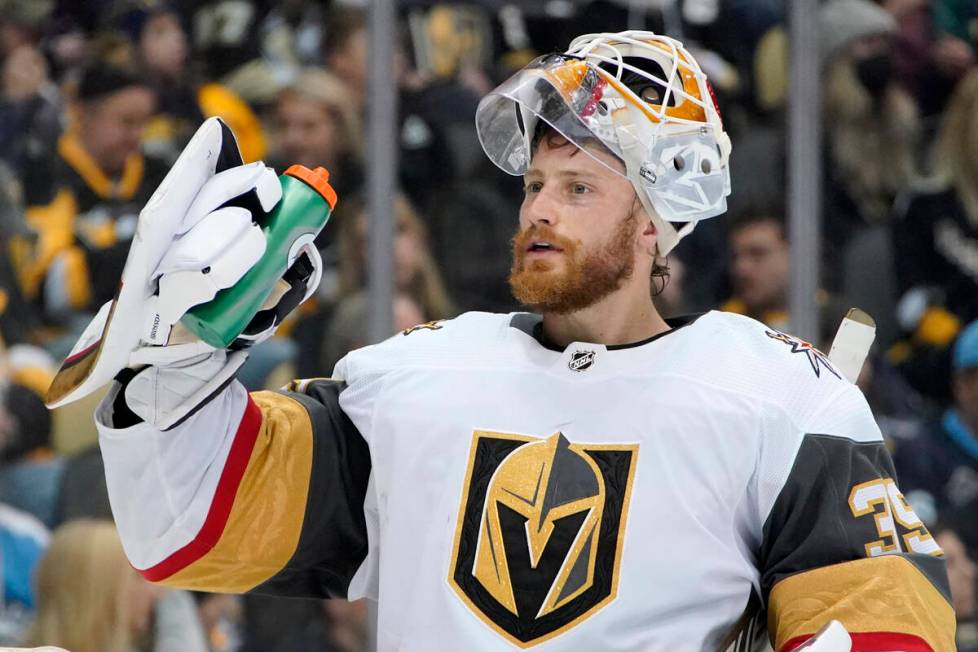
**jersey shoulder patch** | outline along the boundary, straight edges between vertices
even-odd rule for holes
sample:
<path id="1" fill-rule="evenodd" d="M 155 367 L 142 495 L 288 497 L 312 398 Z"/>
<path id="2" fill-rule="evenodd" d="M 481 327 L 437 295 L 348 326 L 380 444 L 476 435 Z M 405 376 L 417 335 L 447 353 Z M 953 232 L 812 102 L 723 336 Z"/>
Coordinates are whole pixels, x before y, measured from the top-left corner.
<path id="1" fill-rule="evenodd" d="M 820 378 L 823 373 L 828 373 L 841 380 L 843 376 L 831 363 L 827 355 L 810 343 L 798 337 L 773 329 L 765 329 L 765 335 L 775 341 L 787 346 L 790 353 L 799 355 L 806 359 L 815 377 Z"/>
<path id="2" fill-rule="evenodd" d="M 818 432 L 835 435 L 841 427 L 844 434 L 850 435 L 850 427 L 841 423 L 855 417 L 860 430 L 871 430 L 864 434 L 875 440 L 878 430 L 872 422 L 865 400 L 858 388 L 842 376 L 825 354 L 811 344 L 795 336 L 778 331 L 748 317 L 729 313 L 715 312 L 710 314 L 714 329 L 710 337 L 720 342 L 717 362 L 711 365 L 715 370 L 714 381 L 773 405 L 796 421 L 797 425 L 812 428 L 821 426 Z"/>
<path id="3" fill-rule="evenodd" d="M 736 346 L 739 355 L 755 357 L 766 362 L 765 366 L 773 372 L 792 375 L 801 374 L 816 379 L 836 380 L 846 382 L 837 368 L 832 364 L 827 355 L 812 344 L 794 335 L 777 330 L 749 317 L 732 313 L 714 312 L 716 319 L 727 332 L 726 336 L 732 345 Z"/>
<path id="4" fill-rule="evenodd" d="M 399 333 L 403 336 L 411 335 L 413 333 L 426 330 L 434 331 L 443 329 L 443 324 L 448 320 L 440 319 L 442 320 L 434 320 L 423 323 L 405 329 Z"/>

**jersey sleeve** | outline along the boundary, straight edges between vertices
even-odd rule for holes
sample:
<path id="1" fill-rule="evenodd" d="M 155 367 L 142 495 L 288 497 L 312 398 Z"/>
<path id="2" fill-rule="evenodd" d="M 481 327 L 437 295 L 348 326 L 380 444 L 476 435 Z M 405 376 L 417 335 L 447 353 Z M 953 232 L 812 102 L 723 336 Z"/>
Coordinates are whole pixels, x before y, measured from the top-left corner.
<path id="1" fill-rule="evenodd" d="M 132 564 L 145 579 L 165 585 L 205 591 L 252 592 L 308 597 L 348 597 L 352 580 L 368 556 L 368 535 L 364 507 L 371 470 L 368 446 L 339 403 L 347 384 L 337 379 L 295 381 L 283 391 L 248 393 L 238 382 L 233 383 L 177 427 L 162 432 L 143 422 L 121 430 L 110 427 L 116 384 L 96 413 L 110 500 L 123 545 Z"/>
<path id="2" fill-rule="evenodd" d="M 759 560 L 762 594 L 767 606 L 769 635 L 777 652 L 795 650 L 832 619 L 840 620 L 852 635 L 854 652 L 892 651 L 953 651 L 955 623 L 941 550 L 902 495 L 896 483 L 891 459 L 863 396 L 855 386 L 841 380 L 828 392 L 811 395 L 809 407 L 799 409 L 801 420 L 784 409 L 770 419 L 760 461 L 758 475 L 761 514 L 765 514 Z"/>

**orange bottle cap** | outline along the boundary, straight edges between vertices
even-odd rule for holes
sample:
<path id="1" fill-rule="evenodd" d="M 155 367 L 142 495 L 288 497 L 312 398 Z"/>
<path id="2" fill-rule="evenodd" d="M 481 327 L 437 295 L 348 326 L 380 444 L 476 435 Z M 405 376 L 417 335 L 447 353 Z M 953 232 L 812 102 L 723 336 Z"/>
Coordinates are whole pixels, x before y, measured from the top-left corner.
<path id="1" fill-rule="evenodd" d="M 285 174 L 301 180 L 319 193 L 327 202 L 332 210 L 334 209 L 337 201 L 337 195 L 335 191 L 329 183 L 329 172 L 323 167 L 318 167 L 313 170 L 299 164 L 294 164 L 285 171 Z"/>

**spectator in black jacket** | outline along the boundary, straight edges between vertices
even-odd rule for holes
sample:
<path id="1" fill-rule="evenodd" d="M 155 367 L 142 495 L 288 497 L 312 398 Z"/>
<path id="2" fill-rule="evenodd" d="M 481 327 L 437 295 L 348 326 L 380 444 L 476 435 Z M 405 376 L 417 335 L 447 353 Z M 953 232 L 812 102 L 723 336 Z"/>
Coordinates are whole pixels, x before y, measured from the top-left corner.
<path id="1" fill-rule="evenodd" d="M 51 439 L 52 426 L 50 413 L 39 396 L 27 388 L 14 384 L 7 389 L 5 399 L 5 409 L 13 420 L 11 438 L 4 446 L 0 454 L 0 502 L 30 513 L 50 529 L 55 526 L 55 507 L 64 467 L 64 460 L 56 455 L 53 449 Z"/>
<path id="2" fill-rule="evenodd" d="M 940 288 L 940 296 L 934 297 L 930 307 L 945 309 L 964 323 L 978 317 L 978 167 L 975 163 L 978 158 L 978 69 L 974 69 L 959 85 L 949 105 L 938 141 L 936 156 L 938 180 L 936 188 L 912 196 L 894 230 L 900 287 L 905 294 Z"/>
<path id="3" fill-rule="evenodd" d="M 978 157 L 978 69 L 961 80 L 948 107 L 936 150 L 936 183 L 930 188 L 911 195 L 892 227 L 898 287 L 901 295 L 896 316 L 906 337 L 890 350 L 889 357 L 919 392 L 939 400 L 946 396 L 947 360 L 948 348 L 962 325 L 978 318 L 978 166 L 974 165 Z"/>
<path id="4" fill-rule="evenodd" d="M 938 422 L 932 424 L 896 451 L 895 462 L 901 485 L 913 502 L 932 501 L 939 512 L 961 506 L 978 497 L 978 319 L 963 330 L 952 350 L 952 383 L 953 406 L 945 411 Z"/>

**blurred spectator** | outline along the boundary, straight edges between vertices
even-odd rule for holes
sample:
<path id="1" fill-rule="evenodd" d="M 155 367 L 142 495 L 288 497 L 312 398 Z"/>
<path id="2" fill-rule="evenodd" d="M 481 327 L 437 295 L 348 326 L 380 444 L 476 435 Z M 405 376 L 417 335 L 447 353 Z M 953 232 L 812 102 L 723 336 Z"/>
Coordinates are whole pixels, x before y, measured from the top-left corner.
<path id="1" fill-rule="evenodd" d="M 261 41 L 256 36 L 257 28 L 275 3 L 268 0 L 173 0 L 173 4 L 179 11 L 188 25 L 192 26 L 190 44 L 195 61 L 202 66 L 204 78 L 226 81 L 261 58 Z"/>
<path id="2" fill-rule="evenodd" d="M 932 54 L 934 47 L 933 4 L 932 0 L 883 0 L 879 3 L 894 17 L 898 28 L 894 36 L 893 60 L 895 77 L 904 88 L 914 97 L 924 116 L 931 116 L 940 110 L 947 95 L 946 81 L 940 80 L 934 76 Z"/>
<path id="3" fill-rule="evenodd" d="M 100 448 L 96 444 L 66 458 L 55 511 L 54 523 L 59 525 L 75 519 L 93 518 L 98 519 L 111 519 L 112 515 L 105 481 L 104 466 Z"/>
<path id="4" fill-rule="evenodd" d="M 822 99 L 825 139 L 824 236 L 829 272 L 837 271 L 846 246 L 856 232 L 865 227 L 884 223 L 889 220 L 895 198 L 916 176 L 916 152 L 919 123 L 913 100 L 895 83 L 892 47 L 897 22 L 885 10 L 868 0 L 830 0 L 820 8 L 820 43 L 823 66 Z M 840 279 L 828 277 L 829 288 L 838 288 Z"/>
<path id="5" fill-rule="evenodd" d="M 56 364 L 54 358 L 43 348 L 30 344 L 16 344 L 4 350 L 9 366 L 10 380 L 15 383 L 31 391 L 38 396 L 44 396 L 56 372 Z"/>
<path id="6" fill-rule="evenodd" d="M 282 171 L 292 164 L 300 164 L 312 169 L 319 166 L 326 167 L 330 174 L 330 183 L 342 200 L 363 184 L 363 133 L 356 101 L 350 89 L 336 77 L 324 71 L 310 68 L 303 71 L 295 81 L 279 93 L 273 105 L 276 151 L 271 163 L 276 170 Z"/>
<path id="7" fill-rule="evenodd" d="M 3 144 L 0 157 L 17 174 L 22 173 L 27 160 L 42 151 L 51 151 L 62 130 L 61 114 L 63 109 L 60 93 L 50 77 L 48 64 L 40 48 L 41 35 L 55 4 L 49 0 L 26 2 L 15 0 L 0 1 L 0 58 L 2 65 L 0 72 L 0 140 Z"/>
<path id="8" fill-rule="evenodd" d="M 738 215 L 750 206 L 768 201 L 771 196 L 783 197 L 786 193 L 787 143 L 785 122 L 788 97 L 789 54 L 786 27 L 781 23 L 768 30 L 759 41 L 753 53 L 750 82 L 753 90 L 751 101 L 755 111 L 746 115 L 743 124 L 731 131 L 732 147 L 730 166 L 732 192 L 728 199 L 728 213 Z M 729 111 L 727 106 L 720 104 L 726 124 Z M 702 230 L 693 232 L 693 238 Z"/>
<path id="9" fill-rule="evenodd" d="M 733 287 L 733 296 L 722 306 L 722 310 L 750 316 L 778 330 L 789 331 L 787 296 L 790 266 L 790 248 L 786 235 L 783 215 L 778 210 L 761 210 L 747 209 L 740 218 L 728 225 L 728 238 L 731 262 L 731 283 Z"/>
<path id="10" fill-rule="evenodd" d="M 323 602 L 323 607 L 327 621 L 330 626 L 332 640 L 342 652 L 361 652 L 367 650 L 368 638 L 367 634 L 368 616 L 368 604 L 366 598 L 356 601 L 334 600 L 327 600 Z"/>
<path id="11" fill-rule="evenodd" d="M 235 595 L 194 592 L 192 594 L 197 603 L 197 608 L 201 624 L 208 640 L 210 652 L 237 652 L 242 644 L 242 597 Z"/>
<path id="12" fill-rule="evenodd" d="M 0 468 L 0 501 L 31 514 L 51 529 L 55 523 L 55 508 L 65 461 L 56 456 L 51 445 L 51 418 L 50 413 L 39 396 L 27 388 L 13 384 L 7 391 L 5 399 L 6 408 L 13 421 L 12 433 L 9 441 L 0 452 L 3 464 Z"/>
<path id="13" fill-rule="evenodd" d="M 47 22 L 50 18 L 55 5 L 54 0 L 35 0 L 31 2 L 25 2 L 21 0 L 1 0 L 0 5 L 0 55 L 5 56 L 21 46 L 35 44 L 39 41 Z"/>
<path id="14" fill-rule="evenodd" d="M 429 248 L 427 230 L 419 215 L 405 196 L 398 194 L 394 200 L 394 280 L 396 289 L 414 300 L 420 307 L 425 319 L 445 319 L 455 315 L 456 310 L 446 291 L 441 272 Z M 365 200 L 361 197 L 346 199 L 340 224 L 339 295 L 343 299 L 366 287 L 367 261 L 367 238 L 369 222 Z"/>
<path id="15" fill-rule="evenodd" d="M 195 600 L 188 591 L 170 590 L 164 592 L 154 605 L 151 637 L 143 643 L 144 649 L 154 652 L 211 652 L 208 635 L 204 627 Z"/>
<path id="16" fill-rule="evenodd" d="M 936 149 L 936 175 L 934 184 L 909 195 L 892 227 L 895 255 L 900 264 L 896 266 L 897 286 L 901 296 L 895 316 L 906 338 L 891 348 L 889 355 L 918 390 L 939 400 L 946 396 L 947 360 L 948 347 L 962 325 L 978 317 L 978 169 L 974 163 L 978 154 L 978 69 L 961 80 L 948 106 Z"/>
<path id="17" fill-rule="evenodd" d="M 34 571 L 50 538 L 48 530 L 35 517 L 0 503 L 0 581 L 0 644 L 19 644 L 31 620 L 36 603 L 36 595 L 33 582 Z"/>
<path id="18" fill-rule="evenodd" d="M 161 590 L 142 579 L 130 565 L 124 554 L 114 525 L 108 521 L 80 519 L 60 527 L 55 533 L 37 571 L 37 614 L 26 640 L 28 645 L 58 645 L 75 652 L 203 652 L 207 649 L 193 603 L 184 593 L 175 601 L 166 596 L 167 608 L 161 608 Z"/>
<path id="19" fill-rule="evenodd" d="M 336 363 L 348 352 L 369 344 L 368 333 L 364 327 L 369 321 L 369 307 L 368 298 L 365 292 L 358 292 L 342 300 L 337 306 L 333 314 L 321 346 L 321 359 L 320 370 L 332 370 Z M 393 300 L 393 330 L 392 335 L 433 320 L 424 313 L 420 305 L 411 297 L 399 292 Z"/>
<path id="20" fill-rule="evenodd" d="M 969 550 L 961 534 L 969 527 L 966 521 L 974 521 L 974 513 L 956 512 L 941 520 L 931 529 L 932 535 L 943 550 L 946 563 L 951 593 L 951 599 L 957 620 L 956 645 L 957 652 L 978 652 L 978 600 L 975 595 L 978 590 L 978 567 L 973 556 L 974 552 Z"/>
<path id="21" fill-rule="evenodd" d="M 412 10 L 408 16 L 413 67 L 404 66 L 400 79 L 405 115 L 415 114 L 441 132 L 447 147 L 453 178 L 469 180 L 485 172 L 499 173 L 483 155 L 472 125 L 479 100 L 493 88 L 494 84 L 485 73 L 491 51 L 491 28 L 488 9 L 471 4 L 461 5 L 442 3 L 426 8 Z M 405 128 L 412 124 L 406 120 Z"/>
<path id="22" fill-rule="evenodd" d="M 933 54 L 933 58 L 939 71 L 945 76 L 951 79 L 959 79 L 974 65 L 978 51 L 978 5 L 968 0 L 934 0 L 934 19 L 938 37 Z"/>
<path id="23" fill-rule="evenodd" d="M 911 387 L 899 372 L 874 347 L 864 364 L 856 382 L 864 395 L 877 422 L 892 452 L 894 447 L 899 454 L 901 443 L 905 440 L 915 438 L 923 426 L 928 410 L 923 398 Z"/>
<path id="24" fill-rule="evenodd" d="M 925 291 L 935 295 L 929 307 L 944 308 L 964 323 L 978 317 L 978 166 L 974 165 L 978 157 L 978 68 L 961 81 L 949 105 L 938 141 L 936 156 L 937 188 L 912 194 L 894 227 L 900 291 L 905 295 Z M 917 315 L 915 321 L 919 323 L 924 315 Z M 947 340 L 933 344 L 946 345 Z"/>
<path id="25" fill-rule="evenodd" d="M 17 424 L 7 408 L 5 401 L 0 401 L 0 452 L 15 442 Z M 0 395 L 5 395 L 10 388 L 9 367 L 6 358 L 0 355 Z"/>
<path id="26" fill-rule="evenodd" d="M 304 649 L 325 652 L 335 652 L 334 648 L 326 641 L 322 626 L 322 612 L 320 602 L 313 600 L 300 600 L 256 594 L 247 594 L 243 597 L 244 611 L 244 640 L 239 652 L 291 652 L 294 645 L 306 645 Z"/>
<path id="27" fill-rule="evenodd" d="M 341 599 L 319 601 L 278 598 L 249 594 L 245 599 L 248 610 L 249 633 L 241 652 L 361 652 L 367 651 L 367 608 L 366 599 L 350 602 Z"/>
<path id="28" fill-rule="evenodd" d="M 770 0 L 726 0 L 722 2 L 682 2 L 682 16 L 684 20 L 684 37 L 710 48 L 716 54 L 705 52 L 696 53 L 697 62 L 703 55 L 705 63 L 704 70 L 710 79 L 718 79 L 724 88 L 724 95 L 732 100 L 736 97 L 733 93 L 740 90 L 733 85 L 745 86 L 741 78 L 748 79 L 756 46 L 764 34 L 773 26 L 784 21 L 785 13 L 784 3 Z M 718 58 L 731 62 L 733 70 L 724 74 L 723 68 L 716 67 Z M 725 107 L 737 109 L 738 104 L 726 101 Z M 723 82 L 731 77 L 735 79 Z"/>
<path id="29" fill-rule="evenodd" d="M 533 58 L 531 18 L 540 18 L 549 25 L 548 40 L 571 26 L 571 11 L 559 16 L 542 5 L 509 6 L 500 12 L 502 48 L 510 48 L 493 67 L 489 62 L 493 51 L 492 13 L 485 5 L 453 3 L 420 4 L 409 11 L 411 67 L 405 64 L 399 78 L 401 90 L 401 185 L 424 216 L 431 246 L 442 266 L 453 271 L 445 279 L 451 296 L 471 310 L 507 310 L 515 307 L 506 282 L 510 266 L 509 249 L 498 245 L 513 235 L 521 181 L 502 173 L 484 157 L 472 125 L 479 100 L 494 84 L 487 73 L 508 74 Z M 594 6 L 581 6 L 580 13 L 594 18 Z"/>
<path id="30" fill-rule="evenodd" d="M 787 237 L 783 211 L 779 202 L 770 200 L 745 207 L 728 225 L 728 247 L 730 258 L 730 279 L 733 295 L 721 306 L 721 310 L 747 315 L 781 332 L 791 332 L 788 308 L 788 292 L 790 280 L 790 245 Z M 821 334 L 828 335 L 834 332 L 846 311 L 838 299 L 823 290 L 818 290 L 815 299 L 819 308 L 819 326 Z"/>
<path id="31" fill-rule="evenodd" d="M 477 179 L 458 182 L 444 188 L 432 196 L 425 214 L 432 250 L 445 270 L 451 270 L 445 277 L 446 287 L 451 297 L 467 309 L 509 312 L 517 307 L 509 289 L 507 280 L 512 262 L 510 248 L 502 244 L 509 241 L 517 227 L 516 218 L 522 193 L 522 179 L 503 174 L 487 173 Z"/>
<path id="32" fill-rule="evenodd" d="M 939 421 L 932 423 L 916 437 L 908 441 L 896 452 L 895 463 L 902 488 L 909 496 L 920 491 L 919 501 L 932 501 L 939 513 L 949 507 L 961 506 L 978 497 L 978 320 L 962 331 L 954 346 L 952 356 L 952 384 L 953 405 L 943 413 Z"/>
<path id="33" fill-rule="evenodd" d="M 890 12 L 868 0 L 829 0 L 821 5 L 819 18 L 824 155 L 822 283 L 826 289 L 849 296 L 864 305 L 869 297 L 873 304 L 864 306 L 878 316 L 891 313 L 895 299 L 892 245 L 886 230 L 895 200 L 918 175 L 920 120 L 913 100 L 897 81 L 894 53 L 897 24 Z M 738 213 L 785 191 L 785 136 L 783 118 L 787 87 L 787 38 L 781 26 L 771 29 L 759 42 L 753 68 L 757 108 L 767 113 L 753 117 L 740 133 L 736 132 L 731 164 L 735 190 L 730 199 L 731 212 Z M 853 274 L 850 268 L 870 256 L 878 262 L 870 274 Z M 890 342 L 895 335 L 885 322 L 881 324 L 881 334 Z"/>
<path id="34" fill-rule="evenodd" d="M 395 43 L 394 77 L 398 86 L 399 174 L 401 187 L 418 206 L 427 207 L 435 194 L 450 184 L 461 170 L 458 164 L 462 159 L 471 160 L 476 141 L 472 127 L 479 97 L 453 80 L 435 82 L 420 75 L 409 66 L 400 40 Z M 364 10 L 346 7 L 332 10 L 327 19 L 328 28 L 323 48 L 323 58 L 327 70 L 342 80 L 351 91 L 358 113 L 366 117 L 368 33 Z M 451 124 L 464 122 L 467 147 L 453 148 L 449 133 Z M 454 149 L 462 149 L 457 156 Z"/>
<path id="35" fill-rule="evenodd" d="M 26 219 L 37 235 L 33 242 L 19 238 L 13 259 L 27 297 L 39 302 L 49 319 L 64 322 L 75 311 L 92 311 L 114 295 L 134 230 L 138 212 L 167 172 L 164 163 L 142 155 L 138 147 L 143 129 L 155 106 L 155 94 L 130 71 L 96 64 L 84 72 L 78 86 L 71 127 L 58 141 L 57 150 L 31 161 L 24 179 L 25 200 L 28 207 Z"/>
<path id="36" fill-rule="evenodd" d="M 327 31 L 322 48 L 322 55 L 326 70 L 340 79 L 351 91 L 358 107 L 365 106 L 367 91 L 367 68 L 368 36 L 365 12 L 361 9 L 347 8 L 338 8 L 331 11 L 327 17 Z M 403 65 L 403 59 L 398 62 Z"/>
<path id="37" fill-rule="evenodd" d="M 325 11 L 331 0 L 281 0 L 272 7 L 260 26 L 261 39 L 263 55 L 273 66 L 294 68 L 306 65 L 314 65 L 320 63 L 325 26 Z"/>
<path id="38" fill-rule="evenodd" d="M 54 361 L 42 349 L 28 343 L 38 339 L 41 322 L 38 314 L 23 296 L 15 268 L 8 254 L 11 238 L 16 234 L 23 235 L 27 233 L 20 208 L 15 205 L 13 181 L 0 163 L 0 386 L 13 381 L 41 393 L 45 392 L 53 376 Z"/>
<path id="39" fill-rule="evenodd" d="M 10 258 L 6 253 L 9 246 L 9 240 L 0 235 L 0 347 L 5 348 L 20 343 L 29 342 L 37 336 L 40 320 L 33 307 L 23 297 L 15 269 Z"/>
<path id="40" fill-rule="evenodd" d="M 214 81 L 200 82 L 195 72 L 190 66 L 188 40 L 179 16 L 173 5 L 165 0 L 148 0 L 122 13 L 117 20 L 128 33 L 136 47 L 136 60 L 143 75 L 155 91 L 158 99 L 157 110 L 147 125 L 143 138 L 145 151 L 172 163 L 205 118 L 217 115 L 222 117 L 234 131 L 245 163 L 264 158 L 266 150 L 265 136 L 257 116 L 241 98 L 225 86 Z"/>

